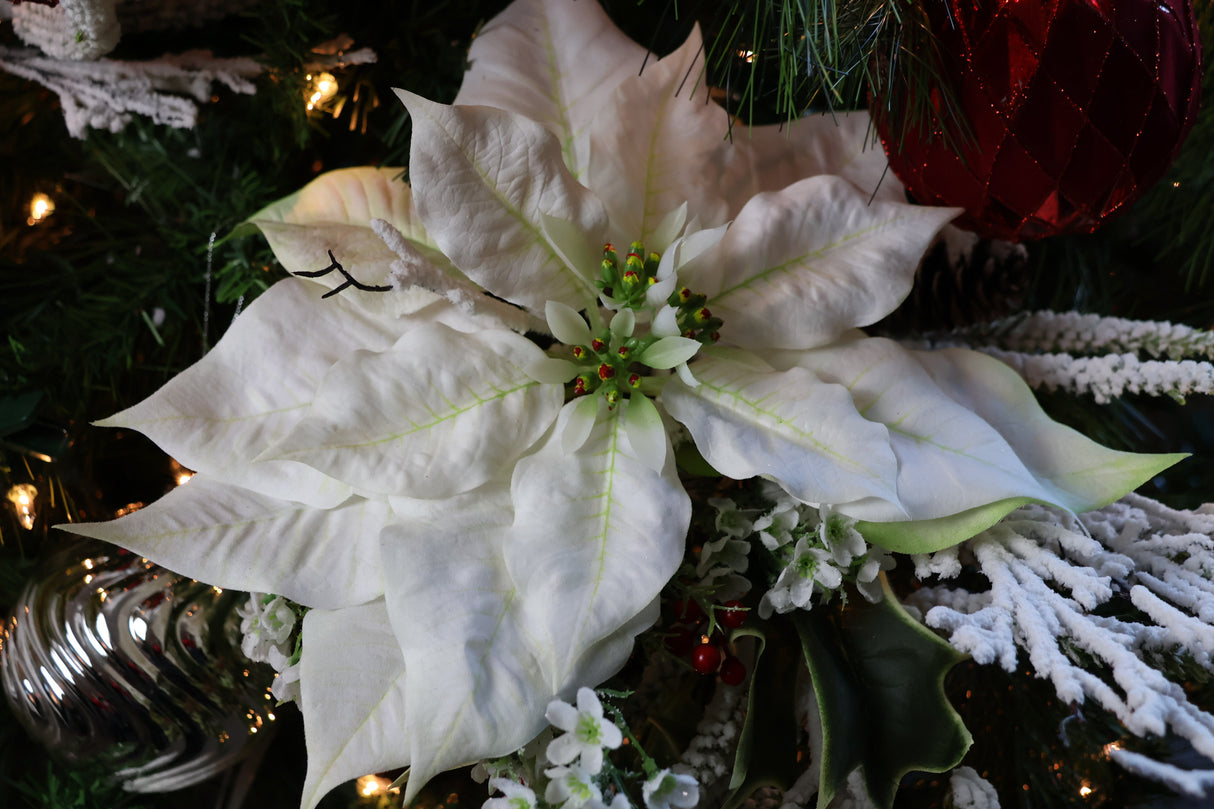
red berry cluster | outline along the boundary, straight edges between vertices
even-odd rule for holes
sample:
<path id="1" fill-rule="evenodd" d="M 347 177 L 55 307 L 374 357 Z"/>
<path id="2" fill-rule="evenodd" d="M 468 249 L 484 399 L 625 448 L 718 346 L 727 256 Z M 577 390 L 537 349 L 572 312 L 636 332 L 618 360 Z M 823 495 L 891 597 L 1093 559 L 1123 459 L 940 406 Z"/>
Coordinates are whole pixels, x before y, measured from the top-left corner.
<path id="1" fill-rule="evenodd" d="M 675 655 L 688 657 L 693 669 L 702 675 L 715 674 L 727 685 L 740 685 L 748 675 L 745 665 L 729 651 L 729 644 L 724 631 L 741 627 L 747 621 L 747 609 L 740 601 L 731 600 L 712 607 L 716 625 L 709 635 L 711 622 L 697 601 L 689 598 L 676 600 L 672 605 L 673 625 L 666 640 L 667 648 Z"/>

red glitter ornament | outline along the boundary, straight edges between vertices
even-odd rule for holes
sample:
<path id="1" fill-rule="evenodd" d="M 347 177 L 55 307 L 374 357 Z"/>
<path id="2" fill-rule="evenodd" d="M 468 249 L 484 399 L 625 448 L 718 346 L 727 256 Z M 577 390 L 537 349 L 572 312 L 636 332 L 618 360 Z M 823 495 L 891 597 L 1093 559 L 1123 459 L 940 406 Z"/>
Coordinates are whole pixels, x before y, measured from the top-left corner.
<path id="1" fill-rule="evenodd" d="M 952 123 L 946 139 L 938 123 L 933 131 L 903 126 L 901 116 L 877 98 L 872 109 L 893 170 L 919 203 L 965 207 L 966 213 L 955 223 L 985 236 L 1018 241 L 1066 233 L 1090 233 L 1164 176 L 1197 114 L 1201 78 L 1201 50 L 1193 6 L 1185 0 L 923 0 L 941 54 L 943 76 L 952 83 L 959 112 L 969 128 L 969 135 Z M 932 93 L 939 111 L 943 105 L 938 93 Z"/>

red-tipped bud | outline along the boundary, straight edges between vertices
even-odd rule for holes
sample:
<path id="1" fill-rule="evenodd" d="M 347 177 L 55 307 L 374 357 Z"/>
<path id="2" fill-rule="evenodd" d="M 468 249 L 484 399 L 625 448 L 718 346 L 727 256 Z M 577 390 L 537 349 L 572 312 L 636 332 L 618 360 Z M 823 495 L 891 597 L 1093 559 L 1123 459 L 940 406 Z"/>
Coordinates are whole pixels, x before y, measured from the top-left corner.
<path id="1" fill-rule="evenodd" d="M 613 378 L 616 372 L 614 368 L 610 365 L 605 363 L 599 366 L 598 371 L 598 375 L 600 379 L 605 380 Z"/>
<path id="2" fill-rule="evenodd" d="M 593 338 L 590 345 L 591 349 L 597 353 L 602 351 L 608 346 L 605 342 L 597 338 Z"/>

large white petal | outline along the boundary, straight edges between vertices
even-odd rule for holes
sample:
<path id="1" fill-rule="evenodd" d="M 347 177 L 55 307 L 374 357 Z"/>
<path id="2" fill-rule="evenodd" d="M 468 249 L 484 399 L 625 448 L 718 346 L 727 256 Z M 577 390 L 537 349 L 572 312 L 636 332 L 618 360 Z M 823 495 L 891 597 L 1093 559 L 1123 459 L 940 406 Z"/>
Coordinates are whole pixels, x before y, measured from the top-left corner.
<path id="1" fill-rule="evenodd" d="M 333 608 L 359 604 L 381 596 L 384 590 L 377 537 L 392 515 L 386 502 L 353 498 L 336 508 L 318 509 L 266 496 L 199 474 L 147 507 L 114 521 L 63 525 L 65 530 L 120 545 L 169 569 L 223 588 L 280 594 L 310 607 Z"/>
<path id="2" fill-rule="evenodd" d="M 524 622 L 542 655 L 552 691 L 566 693 L 578 684 L 570 679 L 592 671 L 601 676 L 624 663 L 638 613 L 646 611 L 677 568 L 683 555 L 691 507 L 670 459 L 660 472 L 652 469 L 632 451 L 619 418 L 610 412 L 599 419 L 583 447 L 575 453 L 565 453 L 559 436 L 552 436 L 543 447 L 517 464 L 511 486 L 516 518 L 503 547 L 508 569 L 517 589 Z M 616 656 L 603 660 L 588 660 L 593 647 L 606 644 Z"/>
<path id="3" fill-rule="evenodd" d="M 371 229 L 372 220 L 383 219 L 415 244 L 417 254 L 435 266 L 433 272 L 440 273 L 447 265 L 445 258 L 432 247 L 414 207 L 410 186 L 403 180 L 403 169 L 359 167 L 328 172 L 316 178 L 297 192 L 274 203 L 253 215 L 237 234 L 253 225 L 263 233 L 281 264 L 291 273 L 320 271 L 331 264 L 328 252 L 360 283 L 372 286 L 392 286 L 391 267 L 397 256 Z M 433 296 L 421 290 L 396 290 L 391 293 L 373 293 L 347 289 L 337 294 L 355 299 L 367 308 L 391 310 L 392 306 L 409 312 L 431 301 Z M 336 270 L 310 280 L 331 291 L 347 280 Z"/>
<path id="4" fill-rule="evenodd" d="M 1116 451 L 1097 444 L 1079 432 L 1051 420 L 1040 407 L 1028 386 L 1016 372 L 998 360 L 977 352 L 960 349 L 948 349 L 940 351 L 916 351 L 911 354 L 946 394 L 967 410 L 978 415 L 999 432 L 1050 495 L 1050 501 L 1078 513 L 1103 507 L 1150 479 L 1160 471 L 1184 458 L 1184 454 L 1147 454 Z"/>
<path id="5" fill-rule="evenodd" d="M 508 330 L 490 330 L 466 334 L 437 323 L 412 330 L 389 350 L 380 353 L 358 352 L 335 365 L 322 382 L 309 412 L 269 455 L 302 461 L 354 487 L 360 493 L 422 497 L 443 497 L 478 487 L 510 467 L 555 421 L 564 397 L 560 384 L 542 384 L 527 376 L 526 369 L 544 358 L 543 352 L 527 339 Z"/>
<path id="6" fill-rule="evenodd" d="M 233 324 L 215 348 L 144 401 L 98 423 L 102 426 L 123 427 L 142 432 L 186 467 L 212 475 L 263 494 L 325 507 L 339 503 L 351 493 L 349 487 L 297 461 L 252 461 L 284 436 L 306 412 L 324 374 L 336 361 L 359 349 L 378 351 L 390 347 L 415 321 L 375 316 L 366 309 L 339 296 L 321 300 L 324 288 L 302 280 L 285 279 L 260 296 Z"/>
<path id="7" fill-rule="evenodd" d="M 547 300 L 557 300 L 581 311 L 597 298 L 598 267 L 569 267 L 543 234 L 544 215 L 567 220 L 585 235 L 587 251 L 601 248 L 605 231 L 605 213 L 599 200 L 576 181 L 563 162 L 559 140 L 542 126 L 519 115 L 487 107 L 454 107 L 433 103 L 413 94 L 397 90 L 413 118 L 410 170 L 418 211 L 436 245 L 467 276 L 492 293 L 542 316 Z"/>
<path id="8" fill-rule="evenodd" d="M 701 39 L 698 26 L 681 48 L 619 85 L 592 125 L 588 185 L 607 206 L 611 224 L 611 241 L 623 246 L 639 238 L 648 249 L 662 251 L 669 246 L 650 242 L 667 215 L 686 202 L 688 219 L 698 218 L 702 227 L 709 228 L 725 223 L 730 213 L 722 188 L 731 150 L 727 140 L 729 120 L 724 110 L 708 99 L 703 70 Z"/>
<path id="9" fill-rule="evenodd" d="M 1008 500 L 1008 510 L 1027 499 L 1071 507 L 1089 508 L 1120 496 L 1175 460 L 1175 456 L 1142 456 L 1110 451 L 1046 417 L 1025 385 L 1016 374 L 992 359 L 959 349 L 934 355 L 913 353 L 886 339 L 867 338 L 802 354 L 798 362 L 824 379 L 846 386 L 863 416 L 888 427 L 891 445 L 898 459 L 898 494 L 904 514 L 888 503 L 871 501 L 841 505 L 840 512 L 871 522 L 936 519 Z M 992 513 L 988 515 L 994 521 L 1003 515 Z"/>
<path id="10" fill-rule="evenodd" d="M 674 377 L 667 382 L 660 399 L 668 412 L 687 427 L 703 457 L 720 473 L 739 480 L 759 476 L 775 480 L 795 497 L 812 504 L 848 502 L 862 498 L 878 498 L 897 512 L 898 494 L 895 486 L 897 467 L 886 427 L 863 418 L 845 387 L 820 378 L 802 367 L 779 372 L 758 368 L 753 364 L 702 355 L 694 365 L 699 387 L 690 387 Z"/>
<path id="11" fill-rule="evenodd" d="M 736 150 L 728 180 L 728 198 L 735 204 L 734 213 L 751 197 L 759 193 L 778 190 L 798 180 L 817 175 L 837 175 L 856 185 L 865 197 L 897 202 L 906 202 L 903 184 L 887 169 L 888 161 L 866 111 L 810 114 L 788 123 L 747 127 L 738 125 L 732 129 L 732 140 Z"/>
<path id="12" fill-rule="evenodd" d="M 382 551 L 387 577 L 387 604 L 408 670 L 406 693 L 411 774 L 406 802 L 436 773 L 482 758 L 502 756 L 520 748 L 545 726 L 544 708 L 555 696 L 523 619 L 519 595 L 507 571 L 502 549 L 514 518 L 508 485 L 491 486 L 444 501 L 393 500 L 402 521 L 382 534 Z"/>
<path id="13" fill-rule="evenodd" d="M 302 809 L 312 809 L 333 787 L 366 774 L 392 770 L 408 764 L 406 727 L 405 666 L 399 644 L 390 624 L 385 603 L 379 600 L 367 604 L 335 611 L 313 610 L 304 618 L 300 686 L 307 747 L 307 775 L 303 788 Z"/>
<path id="14" fill-rule="evenodd" d="M 758 195 L 745 205 L 718 245 L 685 272 L 683 282 L 709 297 L 710 310 L 725 321 L 720 331 L 725 341 L 748 348 L 809 348 L 829 342 L 849 328 L 872 324 L 893 310 L 910 291 L 918 263 L 939 229 L 956 214 L 956 210 L 879 201 L 869 202 L 855 187 L 838 177 L 822 176 L 800 181 L 783 190 Z"/>
<path id="15" fill-rule="evenodd" d="M 627 78 L 638 74 L 646 58 L 646 50 L 618 30 L 597 2 L 570 2 L 566 0 L 522 0 L 515 2 L 484 26 L 472 43 L 468 56 L 470 65 L 454 103 L 458 105 L 487 105 L 518 113 L 545 125 L 559 138 L 567 165 L 578 177 L 586 170 L 588 125 L 613 88 Z"/>

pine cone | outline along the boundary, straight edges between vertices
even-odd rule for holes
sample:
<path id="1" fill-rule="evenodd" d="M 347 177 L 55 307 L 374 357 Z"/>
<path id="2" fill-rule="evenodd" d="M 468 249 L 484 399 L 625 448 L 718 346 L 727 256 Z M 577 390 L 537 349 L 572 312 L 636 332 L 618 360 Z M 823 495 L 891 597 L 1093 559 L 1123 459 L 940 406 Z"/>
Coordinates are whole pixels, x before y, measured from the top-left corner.
<path id="1" fill-rule="evenodd" d="M 920 264 L 911 293 L 896 310 L 872 328 L 873 333 L 899 337 L 915 333 L 947 331 L 990 321 L 1006 316 L 1021 308 L 1027 283 L 1026 273 L 1027 251 L 1023 245 L 1004 241 L 979 239 L 975 234 L 947 225 Z"/>

